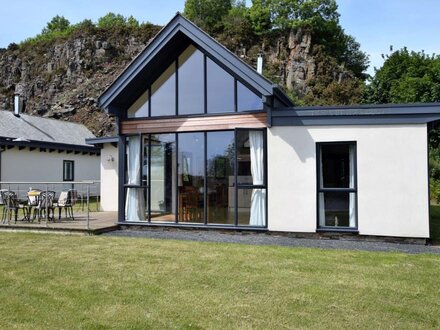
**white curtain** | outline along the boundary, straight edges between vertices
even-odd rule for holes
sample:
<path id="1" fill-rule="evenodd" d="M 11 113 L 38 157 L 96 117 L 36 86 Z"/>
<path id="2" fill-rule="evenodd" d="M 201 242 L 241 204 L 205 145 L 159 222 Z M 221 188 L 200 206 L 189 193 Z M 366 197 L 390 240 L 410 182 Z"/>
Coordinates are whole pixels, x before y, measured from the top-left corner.
<path id="1" fill-rule="evenodd" d="M 319 201 L 319 226 L 324 228 L 325 224 L 325 204 L 324 193 L 320 192 L 318 195 Z M 321 148 L 319 148 L 320 155 L 320 159 L 319 170 L 318 168 L 320 178 L 319 179 L 320 185 L 319 189 L 324 187 L 323 174 L 322 153 Z"/>
<path id="2" fill-rule="evenodd" d="M 253 185 L 264 185 L 264 152 L 263 131 L 249 131 L 250 154 L 251 162 L 251 170 Z M 264 226 L 266 223 L 266 189 L 253 189 L 251 198 L 250 221 L 250 225 L 255 226 Z"/>
<path id="3" fill-rule="evenodd" d="M 350 144 L 349 151 L 349 174 L 350 176 L 349 181 L 350 179 L 349 186 L 350 188 L 354 188 L 354 173 L 355 171 L 354 166 L 355 168 L 354 159 L 354 146 Z M 356 226 L 355 211 L 355 193 L 349 193 L 349 227 L 354 227 Z"/>
<path id="4" fill-rule="evenodd" d="M 141 136 L 128 137 L 128 148 L 127 146 L 128 153 L 127 157 L 128 167 L 128 185 L 139 185 L 141 180 L 141 162 L 140 158 L 141 146 Z M 126 198 L 126 219 L 129 221 L 140 221 L 144 220 L 145 212 L 145 205 L 143 189 L 137 188 L 128 188 Z"/>

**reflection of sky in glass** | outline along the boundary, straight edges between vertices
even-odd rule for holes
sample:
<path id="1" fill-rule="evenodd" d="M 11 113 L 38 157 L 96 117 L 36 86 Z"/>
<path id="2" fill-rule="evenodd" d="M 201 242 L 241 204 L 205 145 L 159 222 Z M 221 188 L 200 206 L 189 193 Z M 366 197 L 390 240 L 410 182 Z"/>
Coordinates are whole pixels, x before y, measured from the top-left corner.
<path id="1" fill-rule="evenodd" d="M 149 90 L 147 89 L 135 102 L 128 110 L 128 118 L 148 117 L 149 97 Z"/>
<path id="2" fill-rule="evenodd" d="M 204 165 L 203 167 L 204 159 L 204 137 L 203 133 L 180 133 L 178 141 L 178 151 L 181 156 L 180 158 L 180 162 L 182 161 L 182 157 L 188 160 L 188 169 L 190 175 L 195 176 L 204 176 Z M 180 174 L 182 170 L 182 163 L 179 167 Z"/>
<path id="3" fill-rule="evenodd" d="M 227 150 L 229 145 L 233 146 L 234 140 L 234 132 L 230 131 L 225 131 L 223 132 L 208 132 L 207 140 L 208 144 L 207 157 L 212 158 L 216 156 L 227 156 L 228 150 Z"/>
<path id="4" fill-rule="evenodd" d="M 234 78 L 219 66 L 207 57 L 207 109 L 208 113 L 234 112 Z"/>
<path id="5" fill-rule="evenodd" d="M 262 110 L 263 109 L 262 98 L 257 95 L 250 90 L 237 80 L 237 103 L 238 111 L 258 110 Z"/>
<path id="6" fill-rule="evenodd" d="M 154 116 L 175 115 L 175 98 L 176 84 L 175 65 L 174 61 L 161 75 L 153 84 L 151 88 L 151 115 Z"/>
<path id="7" fill-rule="evenodd" d="M 196 49 L 194 46 L 190 45 L 179 57 L 178 61 L 179 65 L 178 72 L 178 87 L 179 91 L 178 102 L 179 103 L 178 110 L 179 114 L 183 115 L 186 114 L 204 113 L 204 58 L 203 53 Z"/>

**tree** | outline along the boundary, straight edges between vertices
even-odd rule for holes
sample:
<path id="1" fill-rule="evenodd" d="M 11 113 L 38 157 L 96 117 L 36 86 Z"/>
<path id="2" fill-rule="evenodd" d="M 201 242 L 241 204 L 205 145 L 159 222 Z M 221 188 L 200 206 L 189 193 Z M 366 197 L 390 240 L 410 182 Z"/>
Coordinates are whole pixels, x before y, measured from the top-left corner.
<path id="1" fill-rule="evenodd" d="M 42 34 L 47 34 L 55 32 L 61 32 L 65 31 L 69 28 L 70 24 L 70 23 L 66 18 L 62 16 L 56 15 L 57 16 L 53 17 L 51 21 L 47 23 L 46 27 L 42 30 Z"/>
<path id="2" fill-rule="evenodd" d="M 281 29 L 281 30 L 301 27 L 308 27 L 313 28 L 325 21 L 338 21 L 339 15 L 337 11 L 337 5 L 335 0 L 253 0 L 250 10 L 256 28 L 259 29 L 264 26 L 268 26 L 268 18 L 272 28 Z"/>
<path id="3" fill-rule="evenodd" d="M 213 33 L 217 31 L 222 28 L 222 18 L 227 15 L 229 11 L 233 6 L 234 3 L 233 0 L 186 0 L 183 13 L 186 17 L 204 30 L 209 33 Z"/>
<path id="4" fill-rule="evenodd" d="M 126 19 L 123 15 L 110 12 L 109 13 L 102 17 L 98 19 L 97 26 L 99 28 L 107 29 L 119 26 L 121 27 L 126 25 Z"/>
<path id="5" fill-rule="evenodd" d="M 407 47 L 396 51 L 386 56 L 386 60 L 381 68 L 376 70 L 365 96 L 366 101 L 370 103 L 403 103 L 426 102 L 440 102 L 440 56 L 428 55 L 423 52 L 408 51 Z"/>

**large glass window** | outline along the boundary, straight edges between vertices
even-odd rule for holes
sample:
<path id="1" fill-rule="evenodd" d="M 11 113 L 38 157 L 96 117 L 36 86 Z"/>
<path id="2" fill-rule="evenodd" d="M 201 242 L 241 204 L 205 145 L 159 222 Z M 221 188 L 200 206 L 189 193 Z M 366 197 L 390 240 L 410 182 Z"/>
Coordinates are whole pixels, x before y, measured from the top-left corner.
<path id="1" fill-rule="evenodd" d="M 225 131 L 223 132 L 208 132 L 207 136 L 207 217 L 208 223 L 234 225 L 235 214 L 234 195 L 235 188 L 234 187 L 235 178 L 234 173 L 235 162 L 234 147 L 234 131 Z"/>
<path id="2" fill-rule="evenodd" d="M 266 225 L 265 139 L 264 130 L 253 129 L 253 130 L 240 129 L 235 131 L 158 134 L 149 134 L 127 137 L 125 182 L 126 200 L 125 219 L 129 221 L 174 222 L 185 224 L 196 224 L 262 227 Z"/>
<path id="3" fill-rule="evenodd" d="M 126 151 L 126 182 L 125 186 L 126 190 L 125 213 L 125 219 L 128 221 L 144 221 L 146 214 L 146 192 L 145 188 L 142 184 L 142 173 L 141 164 L 143 160 L 141 156 L 141 136 L 131 136 L 127 138 Z"/>
<path id="4" fill-rule="evenodd" d="M 207 113 L 218 113 L 233 112 L 235 111 L 234 92 L 234 78 L 218 65 L 208 58 L 207 59 Z"/>
<path id="5" fill-rule="evenodd" d="M 176 82 L 175 65 L 174 61 L 160 76 L 151 86 L 151 116 L 163 116 L 176 115 Z"/>
<path id="6" fill-rule="evenodd" d="M 265 173 L 265 147 L 263 130 L 238 130 L 236 139 L 237 141 L 237 193 L 237 215 L 239 225 L 264 226 L 266 223 L 266 196 Z"/>
<path id="7" fill-rule="evenodd" d="M 355 143 L 320 143 L 317 148 L 318 154 L 318 226 L 321 228 L 331 227 L 338 228 L 356 228 L 356 195 L 357 191 L 355 161 L 356 146 Z"/>
<path id="8" fill-rule="evenodd" d="M 178 71 L 178 111 L 179 115 L 192 114 L 199 114 L 204 113 L 204 54 L 191 45 L 179 56 L 178 61 L 179 66 Z"/>
<path id="9" fill-rule="evenodd" d="M 263 105 L 261 97 L 260 97 L 246 87 L 241 82 L 237 81 L 237 110 L 239 111 L 262 110 L 263 110 Z"/>
<path id="10" fill-rule="evenodd" d="M 128 109 L 128 113 L 127 114 L 128 118 L 133 118 L 148 117 L 149 115 L 149 90 L 146 90 L 136 102 Z"/>
<path id="11" fill-rule="evenodd" d="M 150 172 L 150 202 L 151 208 L 150 213 L 151 221 L 157 221 L 174 222 L 176 219 L 175 215 L 176 205 L 176 149 L 175 134 L 157 134 L 150 136 L 150 161 L 151 165 Z"/>
<path id="12" fill-rule="evenodd" d="M 208 114 L 264 110 L 262 98 L 247 87 L 201 51 L 193 45 L 189 45 L 150 86 L 146 86 L 146 90 L 130 107 L 127 111 L 127 118 L 185 115 L 210 113 Z"/>
<path id="13" fill-rule="evenodd" d="M 179 221 L 183 222 L 198 223 L 204 223 L 204 184 L 205 180 L 204 137 L 204 133 L 183 133 L 178 135 L 178 177 L 179 181 L 178 188 L 178 197 Z"/>

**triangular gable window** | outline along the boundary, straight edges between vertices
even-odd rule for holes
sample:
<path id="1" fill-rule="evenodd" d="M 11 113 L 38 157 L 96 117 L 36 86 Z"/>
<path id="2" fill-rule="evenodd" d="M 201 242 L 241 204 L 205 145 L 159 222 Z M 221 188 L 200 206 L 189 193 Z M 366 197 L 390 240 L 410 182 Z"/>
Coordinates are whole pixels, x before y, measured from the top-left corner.
<path id="1" fill-rule="evenodd" d="M 133 118 L 182 115 L 224 113 L 263 110 L 262 98 L 252 91 L 193 45 L 189 45 L 177 58 L 159 77 L 150 87 L 128 110 L 128 118 Z"/>

